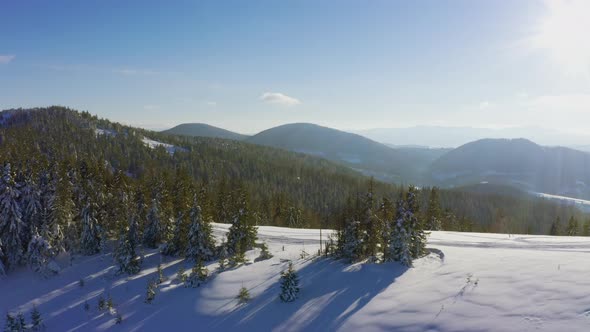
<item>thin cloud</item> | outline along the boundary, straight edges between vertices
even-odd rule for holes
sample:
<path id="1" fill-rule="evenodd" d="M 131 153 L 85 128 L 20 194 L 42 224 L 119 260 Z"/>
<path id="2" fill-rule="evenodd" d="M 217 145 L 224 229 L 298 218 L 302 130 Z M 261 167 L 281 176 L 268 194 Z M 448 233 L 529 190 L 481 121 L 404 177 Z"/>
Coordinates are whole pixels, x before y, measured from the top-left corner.
<path id="1" fill-rule="evenodd" d="M 488 101 L 484 101 L 479 104 L 479 108 L 480 110 L 484 110 L 489 108 L 493 105 Z"/>
<path id="2" fill-rule="evenodd" d="M 0 64 L 7 64 L 14 60 L 15 59 L 15 55 L 0 55 Z"/>
<path id="3" fill-rule="evenodd" d="M 208 101 L 207 100 L 206 105 L 210 107 L 215 107 L 217 106 L 217 102 L 213 101 Z"/>
<path id="4" fill-rule="evenodd" d="M 288 96 L 284 94 L 276 92 L 265 92 L 258 98 L 262 101 L 266 103 L 279 105 L 284 106 L 293 106 L 301 104 L 301 101 L 293 97 Z"/>

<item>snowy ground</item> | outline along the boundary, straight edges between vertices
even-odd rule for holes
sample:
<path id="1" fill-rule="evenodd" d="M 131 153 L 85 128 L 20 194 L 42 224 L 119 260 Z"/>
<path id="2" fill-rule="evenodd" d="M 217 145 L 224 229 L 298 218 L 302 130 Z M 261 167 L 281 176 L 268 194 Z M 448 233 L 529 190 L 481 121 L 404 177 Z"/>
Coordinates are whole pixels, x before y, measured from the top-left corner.
<path id="1" fill-rule="evenodd" d="M 175 152 L 180 151 L 184 152 L 186 149 L 169 144 L 149 139 L 144 137 L 143 139 L 142 137 L 142 142 L 152 149 L 161 146 L 163 146 L 170 155 L 173 155 Z"/>
<path id="2" fill-rule="evenodd" d="M 138 331 L 190 330 L 213 331 L 297 331 L 301 330 L 388 331 L 590 331 L 590 240 L 586 238 L 439 232 L 432 232 L 429 243 L 431 254 L 415 262 L 415 268 L 406 269 L 397 264 L 361 264 L 349 265 L 328 259 L 300 258 L 301 250 L 316 254 L 319 244 L 319 232 L 315 230 L 299 230 L 260 226 L 259 237 L 268 243 L 274 258 L 216 274 L 204 285 L 195 289 L 182 287 L 174 277 L 182 260 L 161 257 L 155 251 L 147 252 L 142 272 L 134 277 L 115 276 L 111 256 L 81 257 L 59 275 L 44 281 L 25 270 L 18 271 L 0 281 L 0 327 L 4 325 L 4 312 L 22 311 L 28 317 L 31 308 L 35 303 L 43 314 L 48 331 L 87 331 L 91 330 Z M 288 259 L 293 260 L 301 279 L 301 297 L 294 303 L 282 303 L 278 300 L 279 288 L 278 283 L 279 273 L 286 268 Z M 161 260 L 169 280 L 160 286 L 154 304 L 144 304 L 146 282 L 155 274 L 155 267 Z M 97 297 L 103 293 L 109 293 L 124 319 L 122 325 L 115 325 L 115 315 L 97 311 Z M 239 306 L 235 298 L 242 285 L 249 289 L 252 299 L 248 304 Z M 214 225 L 217 236 L 225 233 L 226 225 Z M 258 248 L 247 254 L 252 261 L 259 253 Z M 90 311 L 84 311 L 84 301 L 90 304 Z M 212 272 L 218 265 L 212 262 L 208 267 Z M 86 286 L 80 288 L 79 280 L 83 278 Z"/>

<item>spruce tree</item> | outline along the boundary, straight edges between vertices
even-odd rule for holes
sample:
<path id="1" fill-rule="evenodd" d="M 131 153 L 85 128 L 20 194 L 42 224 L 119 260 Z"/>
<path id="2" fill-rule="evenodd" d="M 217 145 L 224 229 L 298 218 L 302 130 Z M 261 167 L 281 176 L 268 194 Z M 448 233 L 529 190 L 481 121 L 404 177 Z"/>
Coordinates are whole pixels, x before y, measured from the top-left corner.
<path id="1" fill-rule="evenodd" d="M 173 233 L 172 239 L 163 246 L 162 250 L 162 254 L 168 256 L 176 256 L 186 250 L 186 233 L 183 229 L 184 219 L 184 214 L 180 213 L 177 217 L 174 224 Z"/>
<path id="2" fill-rule="evenodd" d="M 152 303 L 155 298 L 156 294 L 157 285 L 155 281 L 153 280 L 149 280 L 146 287 L 146 296 L 145 303 L 150 304 Z"/>
<path id="3" fill-rule="evenodd" d="M 361 224 L 359 221 L 355 221 L 351 219 L 347 219 L 344 229 L 340 238 L 340 242 L 339 246 L 341 249 L 341 256 L 351 262 L 354 262 L 362 259 L 363 255 L 363 239 L 361 236 Z"/>
<path id="4" fill-rule="evenodd" d="M 441 211 L 439 199 L 439 190 L 437 187 L 433 187 L 430 192 L 429 202 L 428 207 L 426 214 L 426 229 L 437 231 L 442 229 L 441 216 Z"/>
<path id="5" fill-rule="evenodd" d="M 213 257 L 214 240 L 213 242 L 211 225 L 208 221 L 203 219 L 200 206 L 198 204 L 196 196 L 195 197 L 190 212 L 190 228 L 188 236 L 188 245 L 186 253 L 186 257 L 190 260 L 194 262 L 201 260 L 204 261 L 210 261 Z"/>
<path id="6" fill-rule="evenodd" d="M 164 276 L 163 269 L 161 264 L 160 262 L 157 266 L 157 272 L 156 270 L 157 276 L 156 283 L 159 284 L 164 283 L 162 282 L 166 281 L 166 277 Z"/>
<path id="7" fill-rule="evenodd" d="M 412 266 L 411 237 L 408 231 L 408 218 L 407 203 L 402 192 L 397 202 L 396 219 L 390 227 L 391 230 L 390 239 L 388 246 L 388 252 L 385 256 L 385 261 L 398 261 L 403 265 L 408 267 Z"/>
<path id="8" fill-rule="evenodd" d="M 201 260 L 197 260 L 193 267 L 189 276 L 187 280 L 187 282 L 186 286 L 189 287 L 195 288 L 200 286 L 201 284 L 205 282 L 208 276 L 208 270 L 207 268 L 203 266 L 203 264 Z"/>
<path id="9" fill-rule="evenodd" d="M 88 201 L 81 211 L 82 227 L 82 232 L 80 240 L 80 248 L 82 253 L 86 255 L 93 255 L 99 252 L 102 246 L 101 240 L 101 236 L 102 232 L 98 223 L 97 217 L 96 204 Z"/>
<path id="10" fill-rule="evenodd" d="M 43 329 L 44 327 L 43 321 L 41 315 L 37 307 L 38 306 L 34 306 L 32 311 L 31 314 L 31 330 L 35 331 L 39 331 Z"/>
<path id="11" fill-rule="evenodd" d="M 178 270 L 177 275 L 177 280 L 184 284 L 187 280 L 186 270 L 182 264 L 183 263 L 181 263 Z"/>
<path id="12" fill-rule="evenodd" d="M 555 221 L 552 223 L 549 234 L 550 235 L 556 236 L 561 235 L 563 234 L 561 221 L 560 217 L 557 217 Z"/>
<path id="13" fill-rule="evenodd" d="M 218 258 L 219 270 L 221 271 L 225 270 L 228 263 L 228 253 L 226 247 L 226 243 L 224 242 L 222 242 L 221 246 L 220 246 Z"/>
<path id="14" fill-rule="evenodd" d="M 567 231 L 567 235 L 570 236 L 577 236 L 579 232 L 579 225 L 577 219 L 573 216 L 571 216 L 568 223 Z"/>
<path id="15" fill-rule="evenodd" d="M 243 286 L 242 286 L 237 297 L 239 305 L 240 304 L 244 304 L 248 302 L 251 298 L 248 289 Z"/>
<path id="16" fill-rule="evenodd" d="M 413 259 L 418 258 L 424 255 L 427 240 L 426 235 L 423 229 L 423 224 L 418 217 L 420 213 L 416 187 L 410 186 L 406 198 L 406 205 L 407 207 L 405 220 L 406 224 L 406 228 L 411 240 L 411 244 L 410 248 L 412 257 Z"/>
<path id="17" fill-rule="evenodd" d="M 143 242 L 146 247 L 151 248 L 157 248 L 162 239 L 162 232 L 164 231 L 161 218 L 160 209 L 160 203 L 156 197 L 152 199 L 151 207 L 148 213 L 147 220 L 147 224 L 144 230 Z"/>
<path id="18" fill-rule="evenodd" d="M 260 261 L 267 260 L 273 257 L 273 255 L 269 252 L 268 247 L 268 245 L 264 242 L 259 246 L 261 247 L 261 251 L 259 256 L 255 259 L 256 262 Z"/>
<path id="19" fill-rule="evenodd" d="M 249 205 L 247 195 L 244 189 L 240 185 L 233 195 L 234 201 L 232 224 L 227 235 L 227 245 L 228 253 L 233 256 L 237 253 L 242 254 L 253 247 L 257 236 L 257 231 L 254 225 L 255 221 L 255 217 L 249 209 Z"/>
<path id="20" fill-rule="evenodd" d="M 22 211 L 19 202 L 20 192 L 16 185 L 12 171 L 11 166 L 8 162 L 4 167 L 2 177 L 0 180 L 0 238 L 3 242 L 6 259 L 6 264 L 9 269 L 14 268 L 23 262 L 24 258 L 24 249 L 25 225 L 22 219 Z"/>
<path id="21" fill-rule="evenodd" d="M 29 243 L 27 252 L 28 260 L 29 267 L 35 272 L 45 277 L 55 272 L 47 267 L 53 257 L 54 252 L 49 242 L 44 238 L 38 234 L 35 227 L 33 227 L 33 235 Z"/>
<path id="22" fill-rule="evenodd" d="M 139 273 L 141 269 L 141 259 L 137 252 L 137 248 L 139 241 L 137 228 L 138 228 L 137 220 L 134 216 L 130 216 L 129 225 L 123 234 L 121 234 L 117 247 L 114 253 L 114 257 L 119 267 L 118 273 L 126 273 L 130 275 Z"/>
<path id="23" fill-rule="evenodd" d="M 292 302 L 298 297 L 300 289 L 299 288 L 299 280 L 297 275 L 293 268 L 292 262 L 290 262 L 288 269 L 281 274 L 280 283 L 281 288 L 281 292 L 279 296 L 282 302 Z"/>

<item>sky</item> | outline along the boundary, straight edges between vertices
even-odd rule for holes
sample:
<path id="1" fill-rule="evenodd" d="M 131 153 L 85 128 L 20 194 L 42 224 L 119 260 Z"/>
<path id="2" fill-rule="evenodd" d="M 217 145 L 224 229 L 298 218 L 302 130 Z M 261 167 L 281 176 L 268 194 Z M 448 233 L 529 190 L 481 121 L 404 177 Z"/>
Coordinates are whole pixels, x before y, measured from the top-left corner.
<path id="1" fill-rule="evenodd" d="M 285 123 L 310 122 L 341 129 L 361 129 L 427 125 L 499 128 L 518 126 L 535 126 L 579 133 L 587 131 L 590 119 L 590 0 L 520 1 L 485 0 L 347 1 L 255 1 L 22 1 L 0 0 L 0 109 L 60 105 L 88 111 L 101 117 L 150 129 L 162 129 L 186 122 L 202 122 L 247 134 Z"/>

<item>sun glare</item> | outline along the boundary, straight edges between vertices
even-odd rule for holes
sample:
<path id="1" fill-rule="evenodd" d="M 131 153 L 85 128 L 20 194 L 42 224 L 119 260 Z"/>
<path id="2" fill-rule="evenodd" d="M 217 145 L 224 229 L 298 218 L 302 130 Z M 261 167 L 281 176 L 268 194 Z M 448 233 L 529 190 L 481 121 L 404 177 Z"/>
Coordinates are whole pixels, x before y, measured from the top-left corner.
<path id="1" fill-rule="evenodd" d="M 540 20 L 536 29 L 536 33 L 532 39 L 533 47 L 540 49 L 546 50 L 554 61 L 562 67 L 568 74 L 579 75 L 588 75 L 590 72 L 590 1 L 586 0 L 546 0 L 547 14 Z"/>

